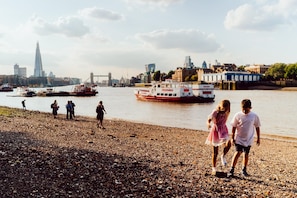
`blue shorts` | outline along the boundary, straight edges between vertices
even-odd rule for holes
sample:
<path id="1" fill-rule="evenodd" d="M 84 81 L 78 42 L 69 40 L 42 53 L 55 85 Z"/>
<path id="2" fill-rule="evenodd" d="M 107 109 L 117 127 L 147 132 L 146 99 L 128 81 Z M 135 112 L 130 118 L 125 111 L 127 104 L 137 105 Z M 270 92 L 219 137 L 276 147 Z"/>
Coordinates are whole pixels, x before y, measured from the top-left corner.
<path id="1" fill-rule="evenodd" d="M 244 153 L 249 154 L 251 146 L 247 146 L 247 147 L 237 144 L 235 144 L 235 147 L 236 151 L 241 152 L 246 152 Z"/>

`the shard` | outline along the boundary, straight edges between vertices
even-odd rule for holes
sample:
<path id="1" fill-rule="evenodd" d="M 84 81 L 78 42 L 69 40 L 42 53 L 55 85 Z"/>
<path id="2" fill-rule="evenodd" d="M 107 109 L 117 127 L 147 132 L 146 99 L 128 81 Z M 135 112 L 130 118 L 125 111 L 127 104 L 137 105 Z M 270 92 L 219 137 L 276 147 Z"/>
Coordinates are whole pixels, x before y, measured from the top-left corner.
<path id="1" fill-rule="evenodd" d="M 35 59 L 34 77 L 44 77 L 44 72 L 42 66 L 41 54 L 40 53 L 39 43 L 37 42 L 36 52 Z"/>

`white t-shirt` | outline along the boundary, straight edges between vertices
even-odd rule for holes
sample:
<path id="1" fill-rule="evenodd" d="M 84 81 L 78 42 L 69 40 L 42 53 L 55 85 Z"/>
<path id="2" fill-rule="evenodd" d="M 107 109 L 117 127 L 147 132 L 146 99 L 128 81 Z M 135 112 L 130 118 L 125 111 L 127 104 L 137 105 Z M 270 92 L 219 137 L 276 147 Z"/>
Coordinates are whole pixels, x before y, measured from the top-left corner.
<path id="1" fill-rule="evenodd" d="M 236 113 L 231 121 L 231 125 L 232 127 L 236 127 L 235 138 L 235 143 L 246 147 L 252 145 L 255 132 L 255 128 L 261 126 L 259 118 L 255 113 L 251 111 L 247 114 L 245 114 L 242 112 L 240 112 Z"/>

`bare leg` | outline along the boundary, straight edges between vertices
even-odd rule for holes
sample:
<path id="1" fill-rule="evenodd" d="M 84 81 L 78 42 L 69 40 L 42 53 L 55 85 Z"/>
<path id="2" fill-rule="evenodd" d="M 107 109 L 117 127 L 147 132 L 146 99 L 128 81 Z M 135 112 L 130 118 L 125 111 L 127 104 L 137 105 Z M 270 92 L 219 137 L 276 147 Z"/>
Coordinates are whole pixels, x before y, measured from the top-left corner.
<path id="1" fill-rule="evenodd" d="M 224 157 L 228 152 L 230 150 L 231 144 L 230 140 L 228 140 L 225 144 L 223 152 Z"/>
<path id="2" fill-rule="evenodd" d="M 216 167 L 216 164 L 218 152 L 218 146 L 213 146 L 212 161 L 212 167 Z"/>
<path id="3" fill-rule="evenodd" d="M 244 152 L 243 165 L 242 163 L 243 167 L 247 167 L 249 156 L 250 155 Z"/>
<path id="4" fill-rule="evenodd" d="M 240 156 L 242 152 L 240 151 L 236 151 L 236 152 L 233 157 L 232 160 L 232 167 L 234 168 L 236 166 L 238 159 Z"/>

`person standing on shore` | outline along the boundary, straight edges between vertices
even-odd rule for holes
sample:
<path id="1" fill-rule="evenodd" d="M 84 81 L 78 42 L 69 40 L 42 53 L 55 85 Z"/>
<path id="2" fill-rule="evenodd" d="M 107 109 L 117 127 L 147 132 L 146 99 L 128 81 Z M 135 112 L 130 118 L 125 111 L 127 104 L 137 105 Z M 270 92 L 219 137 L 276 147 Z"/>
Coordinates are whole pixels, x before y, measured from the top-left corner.
<path id="1" fill-rule="evenodd" d="M 103 123 L 104 113 L 106 113 L 104 106 L 102 101 L 101 100 L 96 108 L 97 118 L 98 121 L 97 126 L 99 128 L 106 129 L 103 127 Z"/>
<path id="2" fill-rule="evenodd" d="M 58 104 L 56 100 L 53 100 L 55 101 L 51 104 L 52 112 L 53 116 L 54 114 L 54 118 L 58 117 L 57 116 L 57 112 L 59 108 Z"/>
<path id="3" fill-rule="evenodd" d="M 72 109 L 71 107 L 71 112 L 72 118 L 75 118 L 75 110 L 74 112 L 75 108 L 74 110 L 75 106 L 75 103 L 74 105 L 73 101 L 70 101 L 71 105 Z"/>
<path id="4" fill-rule="evenodd" d="M 66 108 L 66 119 L 72 119 L 72 106 L 71 101 L 67 101 Z"/>
<path id="5" fill-rule="evenodd" d="M 230 101 L 228 100 L 222 100 L 219 104 L 217 108 L 213 110 L 211 114 L 208 117 L 207 124 L 210 131 L 205 143 L 213 146 L 212 159 L 212 175 L 216 175 L 216 164 L 218 153 L 218 148 L 220 145 L 224 145 L 224 148 L 223 153 L 221 156 L 221 161 L 223 166 L 226 166 L 227 164 L 225 156 L 229 150 L 231 146 L 229 139 L 228 129 L 226 125 L 230 112 Z M 212 127 L 211 123 L 213 123 Z"/>
<path id="6" fill-rule="evenodd" d="M 242 111 L 235 114 L 231 122 L 232 130 L 232 136 L 231 141 L 233 145 L 235 145 L 236 152 L 233 155 L 231 168 L 227 176 L 230 177 L 234 175 L 234 170 L 238 160 L 243 151 L 244 154 L 242 164 L 242 172 L 241 172 L 243 176 L 248 176 L 247 170 L 247 166 L 248 162 L 250 149 L 252 144 L 254 140 L 254 135 L 256 130 L 257 138 L 257 142 L 258 147 L 260 144 L 260 120 L 257 114 L 251 111 L 252 108 L 250 99 L 243 99 L 241 105 Z"/>
<path id="7" fill-rule="evenodd" d="M 26 110 L 25 100 L 24 100 L 20 103 L 22 103 L 23 109 L 24 110 Z"/>

